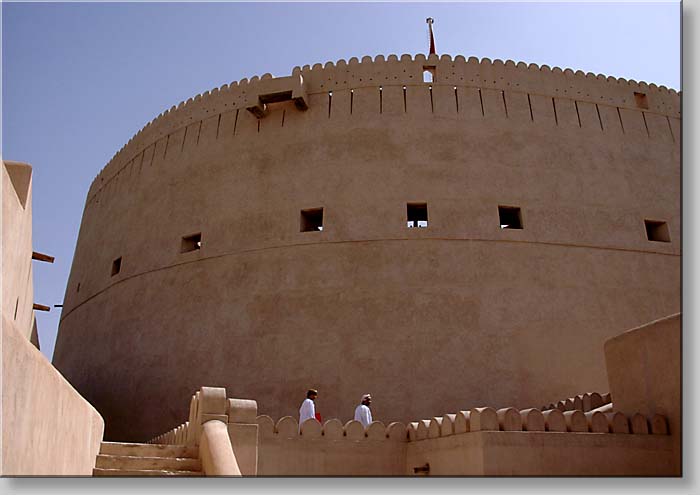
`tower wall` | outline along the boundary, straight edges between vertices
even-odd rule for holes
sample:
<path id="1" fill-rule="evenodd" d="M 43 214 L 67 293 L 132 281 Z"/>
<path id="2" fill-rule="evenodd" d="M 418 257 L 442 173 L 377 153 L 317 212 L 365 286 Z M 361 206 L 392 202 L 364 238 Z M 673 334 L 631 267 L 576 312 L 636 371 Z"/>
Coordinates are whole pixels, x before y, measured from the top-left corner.
<path id="1" fill-rule="evenodd" d="M 296 413 L 307 387 L 319 388 L 318 410 L 323 416 L 350 419 L 362 393 L 372 392 L 374 417 L 388 424 L 481 405 L 527 407 L 606 387 L 603 342 L 620 331 L 680 311 L 680 96 L 664 87 L 549 67 L 476 59 L 406 55 L 348 60 L 293 69 L 303 82 L 308 111 L 300 110 L 291 102 L 272 103 L 261 120 L 247 110 L 262 88 L 276 83 L 269 75 L 223 86 L 165 111 L 127 143 L 98 175 L 89 190 L 65 300 L 53 363 L 105 417 L 108 440 L 145 440 L 186 418 L 179 399 L 207 383 L 257 400 L 260 412 L 276 417 Z M 300 232 L 300 210 L 323 207 L 323 232 Z M 428 204 L 428 228 L 406 228 L 406 203 Z M 523 230 L 500 229 L 498 206 L 520 206 Z M 671 242 L 648 241 L 644 220 L 666 221 Z M 181 254 L 181 237 L 201 232 L 201 249 Z M 435 81 L 423 83 L 423 68 L 435 66 Z M 121 256 L 120 272 L 111 276 L 113 261 Z M 137 414 L 130 405 L 136 401 L 143 405 Z"/>

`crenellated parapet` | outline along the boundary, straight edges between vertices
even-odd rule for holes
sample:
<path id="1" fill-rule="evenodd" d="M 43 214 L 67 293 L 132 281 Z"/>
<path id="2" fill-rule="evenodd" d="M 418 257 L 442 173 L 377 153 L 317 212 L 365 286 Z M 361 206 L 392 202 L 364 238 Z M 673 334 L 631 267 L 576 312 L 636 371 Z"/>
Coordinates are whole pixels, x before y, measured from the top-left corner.
<path id="1" fill-rule="evenodd" d="M 199 94 L 165 110 L 133 136 L 114 156 L 96 177 L 88 194 L 88 203 L 94 200 L 110 181 L 131 165 L 141 167 L 181 152 L 188 146 L 203 139 L 223 140 L 255 134 L 265 134 L 272 126 L 297 125 L 299 119 L 281 117 L 281 123 L 264 124 L 267 105 L 292 100 L 297 111 L 313 110 L 313 120 L 366 117 L 375 118 L 382 114 L 420 116 L 428 115 L 465 120 L 501 116 L 553 127 L 594 128 L 606 133 L 639 134 L 650 139 L 680 141 L 681 95 L 675 90 L 649 83 L 567 69 L 483 58 L 443 55 L 403 54 L 349 59 L 294 68 L 290 76 L 274 78 L 270 73 L 232 82 Z M 433 81 L 425 82 L 423 76 L 426 71 L 431 73 Z"/>
<path id="2" fill-rule="evenodd" d="M 366 428 L 358 421 L 351 420 L 343 424 L 339 419 L 329 419 L 322 424 L 314 419 L 306 420 L 300 427 L 298 422 L 294 417 L 284 416 L 276 422 L 269 416 L 261 415 L 256 417 L 261 439 L 318 439 L 332 441 L 376 441 L 407 442 L 407 432 L 406 425 L 400 422 L 392 422 L 387 425 L 380 421 L 375 421 Z"/>
<path id="3" fill-rule="evenodd" d="M 531 408 L 520 410 L 511 407 L 496 409 L 489 407 L 480 407 L 407 423 L 393 422 L 386 426 L 380 421 L 375 421 L 365 428 L 358 421 L 352 420 L 343 424 L 339 419 L 329 419 L 322 424 L 314 419 L 307 420 L 300 427 L 296 419 L 290 416 L 281 417 L 276 423 L 269 415 L 256 416 L 261 439 L 286 439 L 340 441 L 375 441 L 412 442 L 477 432 L 532 432 L 645 434 L 668 435 L 667 421 L 663 415 L 657 414 L 650 418 L 638 413 L 629 417 L 619 412 L 609 412 L 573 410 L 562 411 L 558 409 L 542 410 Z"/>
<path id="4" fill-rule="evenodd" d="M 629 417 L 620 412 L 611 412 L 572 410 L 562 411 L 556 408 L 542 411 L 535 408 L 519 410 L 511 407 L 496 409 L 489 407 L 478 407 L 427 419 L 411 422 L 407 426 L 408 440 L 411 442 L 476 432 L 530 432 L 579 433 L 607 433 L 645 435 L 649 434 L 660 435 L 669 435 L 667 419 L 662 415 L 656 414 L 649 418 L 637 413 Z"/>
<path id="5" fill-rule="evenodd" d="M 568 411 L 579 410 L 584 412 L 588 412 L 612 404 L 612 398 L 610 393 L 601 394 L 596 392 L 582 394 L 552 403 L 541 408 L 543 410 L 557 409 L 563 412 Z"/>

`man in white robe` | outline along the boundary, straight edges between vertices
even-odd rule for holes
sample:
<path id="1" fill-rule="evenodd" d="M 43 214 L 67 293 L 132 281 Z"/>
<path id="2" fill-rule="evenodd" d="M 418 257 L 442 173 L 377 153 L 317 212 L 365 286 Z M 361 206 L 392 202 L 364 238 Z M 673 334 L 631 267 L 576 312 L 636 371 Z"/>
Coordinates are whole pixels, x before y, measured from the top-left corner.
<path id="1" fill-rule="evenodd" d="M 318 395 L 317 390 L 313 389 L 309 389 L 307 392 L 307 397 L 302 403 L 299 412 L 299 428 L 301 431 L 301 427 L 304 422 L 309 419 L 316 419 L 315 412 L 315 404 L 314 402 Z"/>
<path id="2" fill-rule="evenodd" d="M 362 395 L 361 404 L 356 407 L 354 418 L 355 420 L 361 422 L 366 429 L 372 422 L 372 416 L 371 411 L 369 407 L 371 403 L 371 395 L 369 394 Z"/>

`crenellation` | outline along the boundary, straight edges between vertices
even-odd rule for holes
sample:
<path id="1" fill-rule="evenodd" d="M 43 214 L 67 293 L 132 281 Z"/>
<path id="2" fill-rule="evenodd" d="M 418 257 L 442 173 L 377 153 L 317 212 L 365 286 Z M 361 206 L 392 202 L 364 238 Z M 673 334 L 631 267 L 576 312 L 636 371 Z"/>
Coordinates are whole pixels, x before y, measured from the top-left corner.
<path id="1" fill-rule="evenodd" d="M 310 418 L 305 421 L 301 424 L 299 435 L 304 438 L 311 439 L 321 438 L 322 434 L 322 425 L 315 418 Z"/>
<path id="2" fill-rule="evenodd" d="M 488 407 L 481 407 L 479 408 L 473 408 L 469 410 L 470 416 L 470 431 L 499 431 L 499 422 L 498 415 L 495 409 Z"/>
<path id="3" fill-rule="evenodd" d="M 439 438 L 441 435 L 441 431 L 442 417 L 434 417 L 429 420 L 428 425 L 428 438 Z"/>
<path id="4" fill-rule="evenodd" d="M 278 420 L 275 426 L 275 432 L 279 437 L 284 438 L 294 438 L 298 436 L 299 426 L 297 420 L 290 416 L 284 416 Z"/>
<path id="5" fill-rule="evenodd" d="M 503 408 L 496 411 L 498 420 L 499 429 L 502 431 L 522 431 L 522 419 L 519 411 L 511 407 Z"/>
<path id="6" fill-rule="evenodd" d="M 639 413 L 635 413 L 630 419 L 630 429 L 632 434 L 646 435 L 650 433 L 649 422 L 647 418 L 643 415 Z"/>
<path id="7" fill-rule="evenodd" d="M 417 422 L 416 431 L 416 441 L 423 440 L 428 438 L 430 431 L 430 420 L 423 419 Z"/>
<path id="8" fill-rule="evenodd" d="M 670 432 L 667 420 L 665 416 L 658 414 L 654 414 L 650 420 L 651 428 L 651 433 L 655 435 L 668 435 L 672 432 Z"/>
<path id="9" fill-rule="evenodd" d="M 588 432 L 588 425 L 585 413 L 579 410 L 568 410 L 563 412 L 564 419 L 566 424 L 566 428 L 568 432 Z"/>
<path id="10" fill-rule="evenodd" d="M 553 408 L 542 412 L 545 422 L 545 427 L 546 431 L 561 432 L 567 432 L 567 427 L 566 420 L 564 416 L 562 411 L 556 408 Z"/>
<path id="11" fill-rule="evenodd" d="M 538 409 L 534 408 L 530 408 L 519 411 L 523 431 L 546 431 L 545 420 L 544 414 Z"/>
<path id="12" fill-rule="evenodd" d="M 392 422 L 387 425 L 386 430 L 386 437 L 389 441 L 396 442 L 405 442 L 408 440 L 407 427 L 404 423 L 398 422 Z"/>
<path id="13" fill-rule="evenodd" d="M 387 439 L 387 433 L 385 425 L 380 421 L 374 421 L 366 428 L 366 436 L 368 440 L 382 440 L 382 441 Z"/>
<path id="14" fill-rule="evenodd" d="M 325 422 L 323 426 L 323 437 L 333 440 L 338 440 L 342 439 L 345 433 L 343 423 L 338 419 L 334 418 Z"/>
<path id="15" fill-rule="evenodd" d="M 604 413 L 596 411 L 589 411 L 584 414 L 587 420 L 588 427 L 588 431 L 595 433 L 608 433 L 609 431 L 608 421 Z"/>
<path id="16" fill-rule="evenodd" d="M 604 413 L 608 423 L 609 432 L 617 434 L 629 434 L 630 430 L 628 418 L 622 413 L 618 411 L 619 412 L 614 412 Z"/>
<path id="17" fill-rule="evenodd" d="M 603 397 L 600 393 L 596 392 L 592 392 L 590 393 L 591 403 L 591 409 L 595 409 L 601 406 L 605 405 L 605 400 L 604 402 Z"/>
<path id="18" fill-rule="evenodd" d="M 455 434 L 454 428 L 455 424 L 456 414 L 447 413 L 443 415 L 442 420 L 440 424 L 440 436 L 444 437 L 449 436 Z"/>
<path id="19" fill-rule="evenodd" d="M 344 435 L 346 439 L 356 441 L 365 439 L 365 430 L 362 424 L 358 421 L 354 420 L 350 420 L 344 424 Z"/>
<path id="20" fill-rule="evenodd" d="M 465 433 L 471 431 L 470 418 L 470 411 L 461 410 L 455 414 L 454 425 L 454 433 L 456 434 Z"/>

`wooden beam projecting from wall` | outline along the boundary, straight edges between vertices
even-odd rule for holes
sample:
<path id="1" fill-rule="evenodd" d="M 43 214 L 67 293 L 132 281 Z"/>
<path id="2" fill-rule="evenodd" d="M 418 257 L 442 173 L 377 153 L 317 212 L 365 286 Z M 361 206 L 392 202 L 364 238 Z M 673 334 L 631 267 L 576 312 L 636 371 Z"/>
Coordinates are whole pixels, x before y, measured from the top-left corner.
<path id="1" fill-rule="evenodd" d="M 34 310 L 45 311 L 50 311 L 51 308 L 48 306 L 35 303 L 33 304 L 33 308 Z"/>
<path id="2" fill-rule="evenodd" d="M 55 258 L 52 256 L 37 252 L 33 252 L 32 255 L 32 259 L 35 260 L 51 263 L 54 263 Z"/>

